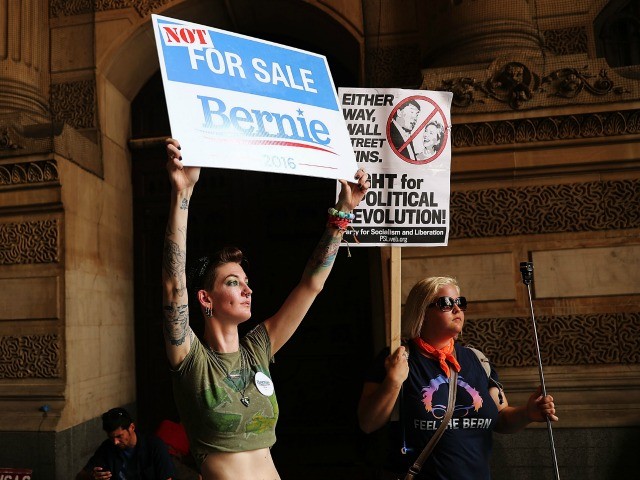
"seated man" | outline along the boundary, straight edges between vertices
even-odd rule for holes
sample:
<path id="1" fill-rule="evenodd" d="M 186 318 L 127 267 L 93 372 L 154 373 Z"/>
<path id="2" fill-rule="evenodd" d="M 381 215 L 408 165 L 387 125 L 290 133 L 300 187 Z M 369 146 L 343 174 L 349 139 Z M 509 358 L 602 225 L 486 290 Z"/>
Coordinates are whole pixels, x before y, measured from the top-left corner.
<path id="1" fill-rule="evenodd" d="M 102 414 L 102 428 L 107 433 L 108 439 L 101 444 L 85 466 L 77 475 L 76 480 L 102 479 L 127 480 L 169 480 L 175 478 L 174 465 L 168 453 L 166 445 L 157 437 L 136 432 L 135 426 L 131 417 L 127 411 L 121 408 L 114 408 Z"/>

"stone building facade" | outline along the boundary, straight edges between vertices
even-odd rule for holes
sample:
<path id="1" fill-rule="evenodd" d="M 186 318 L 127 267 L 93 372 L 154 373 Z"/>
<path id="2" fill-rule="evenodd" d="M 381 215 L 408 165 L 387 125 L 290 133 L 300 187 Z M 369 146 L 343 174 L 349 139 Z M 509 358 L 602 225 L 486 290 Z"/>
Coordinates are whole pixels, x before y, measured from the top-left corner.
<path id="1" fill-rule="evenodd" d="M 147 243 L 134 233 L 154 204 L 155 188 L 162 184 L 163 171 L 135 173 L 150 155 L 162 152 L 158 142 L 170 132 L 137 125 L 136 118 L 152 124 L 155 113 L 151 79 L 159 71 L 149 14 L 157 13 L 286 43 L 326 54 L 348 86 L 418 88 L 453 92 L 451 235 L 447 248 L 402 248 L 402 297 L 417 279 L 439 271 L 456 275 L 475 307 L 468 314 L 464 340 L 481 347 L 498 367 L 512 403 L 521 403 L 538 381 L 527 291 L 519 279 L 518 262 L 532 261 L 536 272 L 533 292 L 547 386 L 560 406 L 561 421 L 553 430 L 563 479 L 628 478 L 640 465 L 631 450 L 640 438 L 640 8 L 633 0 L 266 0 L 262 2 L 209 0 L 0 0 L 0 406 L 0 467 L 29 467 L 37 479 L 72 479 L 101 437 L 98 416 L 112 406 L 130 406 L 142 420 L 153 400 L 144 394 L 154 387 L 146 367 L 163 359 L 143 357 L 144 275 L 153 259 L 139 254 Z M 552 477 L 545 426 L 530 428 L 515 436 L 495 437 L 494 474 L 495 479 Z M 316 465 L 317 478 L 369 478 L 370 455 L 355 448 L 346 454 L 327 448 L 320 463 L 306 450 L 297 451 L 298 466 Z M 368 252 L 372 318 L 366 353 L 384 344 L 384 303 L 388 250 Z M 338 424 L 322 438 L 337 438 L 345 433 Z M 337 289 L 349 290 L 344 277 L 333 279 Z M 354 354 L 343 359 L 362 365 L 368 360 Z M 299 435 L 314 436 L 314 426 Z M 283 452 L 283 465 L 294 461 Z M 358 441 L 356 432 L 343 437 Z"/>

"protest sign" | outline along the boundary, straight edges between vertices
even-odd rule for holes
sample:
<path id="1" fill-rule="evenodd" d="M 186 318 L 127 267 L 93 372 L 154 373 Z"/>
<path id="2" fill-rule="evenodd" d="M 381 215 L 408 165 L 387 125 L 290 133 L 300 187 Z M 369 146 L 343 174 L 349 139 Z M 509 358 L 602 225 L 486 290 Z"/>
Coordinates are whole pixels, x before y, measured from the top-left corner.
<path id="1" fill-rule="evenodd" d="M 358 208 L 354 210 L 355 218 L 351 224 L 358 240 L 360 246 L 447 246 L 449 229 L 450 172 L 451 165 L 450 118 L 451 93 L 420 90 L 340 88 L 339 96 L 358 165 L 365 168 L 371 178 L 371 187 Z"/>
<path id="2" fill-rule="evenodd" d="M 326 59 L 321 55 L 201 25 L 154 14 L 152 18 L 172 136 L 181 142 L 183 163 L 187 165 L 252 170 L 351 180 L 358 169 Z"/>

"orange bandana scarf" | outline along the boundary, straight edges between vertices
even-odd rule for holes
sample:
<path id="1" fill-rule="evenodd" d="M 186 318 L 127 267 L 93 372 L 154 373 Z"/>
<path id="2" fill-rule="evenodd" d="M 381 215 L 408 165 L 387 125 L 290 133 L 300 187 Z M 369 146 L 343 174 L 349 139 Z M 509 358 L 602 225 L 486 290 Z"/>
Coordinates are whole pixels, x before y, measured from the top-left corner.
<path id="1" fill-rule="evenodd" d="M 457 372 L 460 372 L 461 368 L 454 355 L 453 356 L 454 348 L 454 339 L 450 340 L 449 344 L 441 349 L 437 349 L 426 342 L 421 337 L 417 337 L 412 340 L 422 353 L 431 358 L 438 360 L 441 368 L 448 378 L 450 375 L 450 370 L 447 361 L 454 367 Z"/>

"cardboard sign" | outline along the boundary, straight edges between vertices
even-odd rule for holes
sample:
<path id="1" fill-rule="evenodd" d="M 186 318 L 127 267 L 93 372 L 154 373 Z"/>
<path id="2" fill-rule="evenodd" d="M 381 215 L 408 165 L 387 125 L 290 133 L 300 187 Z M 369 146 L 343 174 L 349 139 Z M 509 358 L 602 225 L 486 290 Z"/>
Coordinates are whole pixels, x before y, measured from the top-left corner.
<path id="1" fill-rule="evenodd" d="M 339 96 L 358 165 L 365 168 L 371 179 L 371 187 L 358 208 L 354 210 L 355 218 L 351 224 L 360 243 L 349 243 L 354 246 L 447 246 L 449 230 L 450 175 L 451 163 L 451 129 L 450 110 L 452 93 L 420 90 L 340 88 Z"/>
<path id="2" fill-rule="evenodd" d="M 358 169 L 327 62 L 325 57 L 293 48 L 201 25 L 152 14 L 153 24 L 172 134 L 181 144 L 184 165 L 252 170 L 351 180 Z"/>

